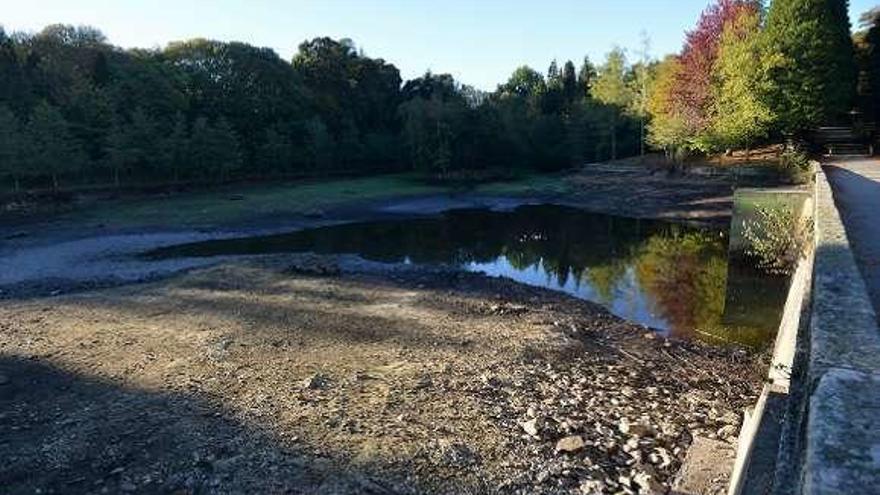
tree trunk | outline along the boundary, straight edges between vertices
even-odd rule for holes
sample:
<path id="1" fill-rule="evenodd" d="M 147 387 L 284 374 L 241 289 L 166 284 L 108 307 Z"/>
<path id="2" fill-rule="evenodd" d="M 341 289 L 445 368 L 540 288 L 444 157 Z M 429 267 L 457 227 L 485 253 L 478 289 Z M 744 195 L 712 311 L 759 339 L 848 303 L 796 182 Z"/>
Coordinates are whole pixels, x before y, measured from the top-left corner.
<path id="1" fill-rule="evenodd" d="M 640 116 L 640 156 L 645 156 L 645 121 L 643 116 Z"/>
<path id="2" fill-rule="evenodd" d="M 118 167 L 114 167 L 114 186 L 119 189 L 120 185 L 119 169 Z"/>
<path id="3" fill-rule="evenodd" d="M 52 173 L 52 184 L 53 192 L 57 192 L 58 190 L 58 180 L 57 175 L 56 173 Z"/>
<path id="4" fill-rule="evenodd" d="M 16 194 L 20 192 L 20 180 L 18 176 L 14 174 L 13 179 L 14 191 Z"/>
<path id="5" fill-rule="evenodd" d="M 617 157 L 616 126 L 613 126 L 611 130 L 611 159 L 616 161 Z"/>

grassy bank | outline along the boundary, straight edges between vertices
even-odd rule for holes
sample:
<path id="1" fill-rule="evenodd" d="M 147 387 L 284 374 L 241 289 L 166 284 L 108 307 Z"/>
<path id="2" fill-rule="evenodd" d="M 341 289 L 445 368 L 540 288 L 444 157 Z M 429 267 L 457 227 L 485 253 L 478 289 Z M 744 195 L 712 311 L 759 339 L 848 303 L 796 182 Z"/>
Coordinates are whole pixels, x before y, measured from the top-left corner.
<path id="1" fill-rule="evenodd" d="M 280 184 L 232 185 L 206 191 L 150 195 L 104 200 L 84 199 L 59 216 L 59 220 L 66 222 L 138 229 L 150 227 L 194 228 L 224 224 L 239 225 L 255 219 L 265 220 L 277 216 L 321 215 L 324 211 L 361 202 L 414 196 L 460 192 L 460 188 L 427 183 L 419 177 L 407 174 L 397 174 L 374 177 L 311 181 Z M 565 177 L 560 175 L 526 175 L 512 180 L 479 184 L 466 190 L 474 194 L 509 195 L 532 194 L 557 194 L 565 192 L 569 186 Z"/>

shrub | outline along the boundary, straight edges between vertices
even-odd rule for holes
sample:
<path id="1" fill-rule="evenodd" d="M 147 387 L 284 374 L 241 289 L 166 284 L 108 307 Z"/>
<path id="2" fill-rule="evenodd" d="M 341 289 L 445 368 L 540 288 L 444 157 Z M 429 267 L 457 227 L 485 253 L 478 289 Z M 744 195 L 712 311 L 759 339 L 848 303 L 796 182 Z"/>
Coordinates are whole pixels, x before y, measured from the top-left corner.
<path id="1" fill-rule="evenodd" d="M 781 275 L 789 275 L 793 273 L 799 260 L 803 257 L 809 248 L 813 224 L 812 220 L 797 216 L 793 208 L 758 208 L 756 219 L 744 221 L 743 230 L 743 236 L 746 242 L 745 254 L 755 260 L 757 268 L 767 273 Z"/>
<path id="2" fill-rule="evenodd" d="M 778 170 L 782 179 L 792 184 L 806 184 L 811 180 L 813 169 L 809 156 L 805 153 L 797 149 L 788 149 L 781 154 L 778 164 Z"/>

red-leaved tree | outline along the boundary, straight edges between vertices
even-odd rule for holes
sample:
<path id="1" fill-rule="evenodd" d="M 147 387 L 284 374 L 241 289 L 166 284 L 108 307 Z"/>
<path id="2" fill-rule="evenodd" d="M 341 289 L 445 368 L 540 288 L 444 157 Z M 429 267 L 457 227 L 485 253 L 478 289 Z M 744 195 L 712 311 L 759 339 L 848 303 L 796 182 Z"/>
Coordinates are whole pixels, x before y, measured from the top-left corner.
<path id="1" fill-rule="evenodd" d="M 761 7 L 759 0 L 718 0 L 703 11 L 695 28 L 687 33 L 683 49 L 679 58 L 681 65 L 677 78 L 677 83 L 672 89 L 670 101 L 691 136 L 699 136 L 709 124 L 709 111 L 711 104 L 711 93 L 710 89 L 713 67 L 718 54 L 718 47 L 724 27 L 728 22 L 733 22 L 745 13 L 756 13 Z"/>

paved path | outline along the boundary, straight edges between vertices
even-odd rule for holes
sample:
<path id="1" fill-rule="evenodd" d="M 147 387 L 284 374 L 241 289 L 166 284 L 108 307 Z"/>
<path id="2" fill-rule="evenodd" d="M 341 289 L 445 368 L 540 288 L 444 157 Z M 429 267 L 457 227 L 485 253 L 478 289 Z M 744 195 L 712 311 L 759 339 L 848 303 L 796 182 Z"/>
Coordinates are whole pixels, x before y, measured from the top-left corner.
<path id="1" fill-rule="evenodd" d="M 880 313 L 880 159 L 853 159 L 830 162 L 824 165 L 824 169 L 832 188 L 835 202 L 839 210 L 858 265 L 866 284 L 875 312 Z"/>
<path id="2" fill-rule="evenodd" d="M 781 493 L 796 493 L 806 495 L 878 495 L 880 488 L 880 334 L 875 310 L 880 294 L 880 160 L 861 159 L 828 163 L 817 177 L 817 242 L 815 254 L 808 360 L 802 389 L 809 397 L 802 402 L 807 416 L 801 422 L 805 438 L 792 444 L 796 456 L 803 450 L 803 465 L 793 479 L 782 478 L 781 487 L 791 486 L 793 480 L 801 479 L 801 489 L 783 489 Z"/>

